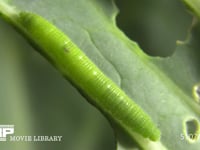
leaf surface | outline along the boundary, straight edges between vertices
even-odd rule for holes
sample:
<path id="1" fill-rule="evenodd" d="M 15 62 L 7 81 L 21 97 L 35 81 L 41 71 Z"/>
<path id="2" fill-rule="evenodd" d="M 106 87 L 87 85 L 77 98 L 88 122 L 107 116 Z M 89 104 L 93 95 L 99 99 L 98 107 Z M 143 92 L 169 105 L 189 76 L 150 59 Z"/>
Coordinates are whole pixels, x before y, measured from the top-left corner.
<path id="1" fill-rule="evenodd" d="M 198 67 L 199 63 L 199 43 L 198 24 L 195 24 L 195 27 L 187 42 L 179 43 L 173 56 L 167 58 L 151 57 L 145 54 L 136 43 L 130 40 L 120 31 L 116 25 L 115 20 L 118 11 L 112 0 L 89 0 L 85 1 L 77 0 L 63 0 L 51 1 L 45 0 L 41 1 L 37 0 L 29 0 L 23 1 L 17 0 L 13 0 L 11 4 L 23 10 L 35 12 L 46 18 L 54 24 L 70 37 L 103 72 L 107 75 L 118 85 L 149 114 L 162 132 L 162 136 L 161 141 L 153 143 L 136 134 L 134 138 L 139 148 L 146 149 L 168 149 L 172 150 L 179 149 L 197 149 L 200 145 L 199 140 L 192 140 L 188 137 L 189 129 L 195 126 L 199 127 L 199 118 L 200 108 L 199 104 L 195 101 L 192 93 L 194 85 L 198 83 L 200 79 Z M 200 13 L 198 12 L 200 5 L 197 0 L 189 1 L 185 0 L 185 2 L 198 17 Z M 118 149 L 128 149 L 124 143 L 119 130 L 115 129 L 119 136 Z M 129 149 L 134 148 L 136 144 L 131 141 Z M 198 133 L 197 128 L 194 133 Z"/>

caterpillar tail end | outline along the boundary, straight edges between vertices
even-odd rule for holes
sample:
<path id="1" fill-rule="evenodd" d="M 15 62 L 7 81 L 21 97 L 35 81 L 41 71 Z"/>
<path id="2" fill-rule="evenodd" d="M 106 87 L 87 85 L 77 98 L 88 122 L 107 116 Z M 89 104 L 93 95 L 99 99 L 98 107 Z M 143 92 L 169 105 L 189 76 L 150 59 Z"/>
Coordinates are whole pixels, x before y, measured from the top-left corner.
<path id="1" fill-rule="evenodd" d="M 149 137 L 150 140 L 155 141 L 159 141 L 161 138 L 161 133 L 159 129 L 157 128 L 155 128 L 151 135 Z"/>

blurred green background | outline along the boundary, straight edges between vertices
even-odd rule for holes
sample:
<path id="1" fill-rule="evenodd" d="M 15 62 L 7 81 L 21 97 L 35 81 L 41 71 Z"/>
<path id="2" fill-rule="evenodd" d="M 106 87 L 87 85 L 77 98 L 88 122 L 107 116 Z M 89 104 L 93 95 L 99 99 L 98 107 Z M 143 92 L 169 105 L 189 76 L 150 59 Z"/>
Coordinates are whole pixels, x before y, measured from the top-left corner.
<path id="1" fill-rule="evenodd" d="M 192 15 L 187 11 L 185 6 L 182 4 L 180 0 L 155 0 L 151 1 L 145 0 L 131 0 L 125 1 L 116 0 L 117 5 L 120 10 L 120 13 L 117 18 L 117 23 L 120 28 L 125 32 L 125 34 L 133 40 L 139 43 L 140 47 L 148 54 L 154 56 L 168 56 L 172 55 L 174 50 L 176 46 L 176 40 L 185 40 L 188 33 L 188 30 L 191 24 L 192 20 Z"/>
<path id="2" fill-rule="evenodd" d="M 108 150 L 115 149 L 115 143 L 114 134 L 109 124 L 99 111 L 92 106 L 80 95 L 76 89 L 71 86 L 69 82 L 64 79 L 47 61 L 31 48 L 27 42 L 7 24 L 0 19 L 0 111 L 0 124 L 15 124 L 15 135 L 59 135 L 63 136 L 62 142 L 0 142 L 0 149 L 13 150 L 32 150 L 30 149 L 45 150 L 63 149 L 68 150 Z M 125 33 L 129 37 L 133 40 L 137 41 L 144 51 L 153 56 L 171 56 L 176 45 L 176 40 L 184 40 L 192 20 L 192 18 L 181 3 L 177 0 L 156 0 L 152 1 L 146 0 L 128 0 L 126 1 L 116 0 L 116 4 L 121 11 L 117 18 L 117 24 Z"/>

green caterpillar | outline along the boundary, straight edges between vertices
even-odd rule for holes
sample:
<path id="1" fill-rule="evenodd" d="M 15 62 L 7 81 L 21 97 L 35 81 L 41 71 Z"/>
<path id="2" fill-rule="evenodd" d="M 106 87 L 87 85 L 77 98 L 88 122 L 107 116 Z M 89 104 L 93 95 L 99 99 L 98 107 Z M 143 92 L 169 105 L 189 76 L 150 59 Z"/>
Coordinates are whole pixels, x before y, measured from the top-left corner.
<path id="1" fill-rule="evenodd" d="M 74 84 L 81 90 L 91 99 L 90 102 L 92 103 L 107 115 L 114 119 L 120 126 L 130 133 L 136 132 L 154 141 L 158 140 L 160 137 L 160 132 L 154 124 L 149 116 L 132 100 L 110 79 L 76 46 L 65 34 L 58 29 L 52 24 L 40 16 L 32 13 L 26 12 L 19 12 L 15 17 L 15 23 L 13 23 L 24 35 L 40 49 L 39 52 L 49 59 L 64 76 Z"/>

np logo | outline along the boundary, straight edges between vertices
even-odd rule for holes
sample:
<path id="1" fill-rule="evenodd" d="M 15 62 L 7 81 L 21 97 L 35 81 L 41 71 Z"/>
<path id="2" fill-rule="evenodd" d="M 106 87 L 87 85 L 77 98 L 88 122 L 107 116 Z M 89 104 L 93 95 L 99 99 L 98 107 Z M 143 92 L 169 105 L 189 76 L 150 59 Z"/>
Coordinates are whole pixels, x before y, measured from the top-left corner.
<path id="1" fill-rule="evenodd" d="M 6 139 L 7 135 L 14 134 L 14 125 L 0 125 L 0 141 L 6 141 Z"/>

